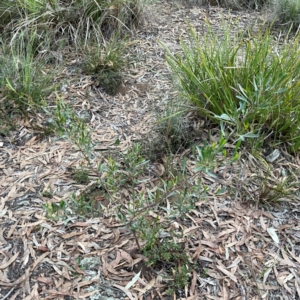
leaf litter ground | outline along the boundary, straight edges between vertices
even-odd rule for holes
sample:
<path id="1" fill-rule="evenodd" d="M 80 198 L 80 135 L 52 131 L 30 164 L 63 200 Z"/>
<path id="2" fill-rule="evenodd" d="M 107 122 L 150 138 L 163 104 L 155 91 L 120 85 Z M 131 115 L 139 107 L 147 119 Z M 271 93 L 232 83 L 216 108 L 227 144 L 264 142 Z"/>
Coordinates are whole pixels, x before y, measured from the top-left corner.
<path id="1" fill-rule="evenodd" d="M 195 209 L 189 212 L 183 221 L 176 220 L 173 225 L 182 228 L 183 235 L 180 242 L 196 264 L 189 285 L 172 297 L 165 295 L 167 283 L 161 280 L 161 271 L 148 268 L 139 252 L 133 236 L 125 225 L 120 223 L 113 210 L 95 189 L 95 182 L 85 185 L 77 184 L 71 175 L 71 169 L 80 166 L 83 161 L 80 153 L 68 142 L 54 136 L 41 138 L 38 130 L 25 121 L 19 120 L 19 130 L 0 140 L 0 299 L 208 299 L 298 299 L 300 295 L 300 235 L 299 184 L 280 204 L 264 207 L 257 202 L 273 180 L 278 182 L 287 170 L 292 174 L 294 181 L 299 183 L 299 157 L 292 157 L 281 148 L 279 158 L 269 164 L 264 156 L 257 158 L 249 154 L 232 164 L 221 163 L 213 169 L 217 177 L 212 177 L 204 173 L 195 174 L 210 188 L 207 197 L 198 201 Z M 57 80 L 64 83 L 59 95 L 80 114 L 87 115 L 89 124 L 93 129 L 93 140 L 97 143 L 95 164 L 101 160 L 105 152 L 125 152 L 134 142 L 150 138 L 156 119 L 156 111 L 163 110 L 170 96 L 176 98 L 164 59 L 165 54 L 158 40 L 164 43 L 173 51 L 179 51 L 179 36 L 186 36 L 188 29 L 187 20 L 200 31 L 204 33 L 206 17 L 215 30 L 220 30 L 224 19 L 238 18 L 245 27 L 254 25 L 257 20 L 263 20 L 263 16 L 251 12 L 233 13 L 217 8 L 188 7 L 162 2 L 147 7 L 143 26 L 135 35 L 135 41 L 132 52 L 137 58 L 115 97 L 109 96 L 95 86 L 91 78 L 80 73 L 80 61 L 68 52 L 64 53 L 65 67 Z M 46 203 L 58 203 L 73 193 L 78 195 L 94 192 L 94 200 L 101 202 L 103 212 L 96 217 L 81 219 L 75 217 L 65 221 L 57 222 L 47 219 L 42 205 Z M 208 130 L 203 122 L 191 114 L 189 118 L 193 128 L 199 130 L 199 142 L 207 138 Z M 154 185 L 164 172 L 162 161 L 152 162 L 149 179 Z M 188 157 L 187 168 L 191 176 L 195 176 L 193 170 L 195 163 L 188 149 L 173 159 L 180 161 L 184 155 Z M 42 128 L 45 121 L 43 115 L 38 115 L 36 121 Z M 268 172 L 268 183 L 261 187 L 262 180 Z M 123 190 L 122 201 L 130 199 L 129 195 Z M 51 198 L 46 197 L 46 190 L 51 190 Z M 226 145 L 230 151 L 232 145 Z M 159 218 L 164 218 L 160 211 Z"/>

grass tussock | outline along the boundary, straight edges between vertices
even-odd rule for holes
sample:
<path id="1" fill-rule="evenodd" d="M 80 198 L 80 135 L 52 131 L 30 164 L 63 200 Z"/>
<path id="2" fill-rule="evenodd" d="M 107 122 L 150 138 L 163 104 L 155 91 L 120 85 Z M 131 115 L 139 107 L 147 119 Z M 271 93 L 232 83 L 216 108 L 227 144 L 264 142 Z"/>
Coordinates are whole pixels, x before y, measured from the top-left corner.
<path id="1" fill-rule="evenodd" d="M 167 62 L 171 68 L 183 95 L 194 105 L 198 108 L 200 116 L 208 118 L 214 122 L 221 125 L 223 129 L 236 134 L 238 141 L 247 138 L 259 138 L 265 140 L 267 136 L 275 142 L 288 142 L 291 152 L 300 149 L 300 137 L 299 133 L 300 123 L 300 101 L 299 97 L 300 89 L 299 81 L 300 65 L 298 42 L 298 37 L 292 42 L 285 42 L 281 44 L 273 39 L 269 31 L 265 33 L 260 33 L 253 39 L 245 40 L 237 35 L 232 38 L 229 26 L 225 31 L 224 36 L 221 40 L 211 29 L 202 40 L 191 27 L 188 43 L 181 40 L 183 55 L 174 55 L 168 50 Z"/>
<path id="2" fill-rule="evenodd" d="M 44 100 L 52 91 L 51 83 L 53 83 L 51 73 L 46 67 L 45 57 L 41 56 L 36 56 L 37 50 L 40 46 L 38 42 L 38 37 L 35 33 L 30 36 L 23 32 L 19 35 L 18 40 L 14 40 L 11 44 L 3 44 L 0 50 L 1 55 L 0 60 L 1 69 L 0 70 L 0 87 L 4 96 L 5 96 L 0 107 L 1 113 L 4 117 L 8 114 L 21 111 L 26 117 L 30 109 L 40 109 L 44 104 Z"/>
<path id="3" fill-rule="evenodd" d="M 93 41 L 88 44 L 85 43 L 81 48 L 81 51 L 83 59 L 83 69 L 85 73 L 92 75 L 105 91 L 111 94 L 115 94 L 118 87 L 121 83 L 123 79 L 123 71 L 128 64 L 128 59 L 126 55 L 124 55 L 128 44 L 126 37 L 122 37 L 118 32 L 111 37 L 109 41 L 101 43 L 93 42 Z"/>
<path id="4" fill-rule="evenodd" d="M 99 0 L 74 0 L 70 1 L 58 0 L 18 0 L 13 3 L 9 0 L 3 0 L 0 5 L 0 14 L 1 16 L 0 27 L 4 33 L 10 37 L 18 34 L 20 30 L 31 31 L 35 31 L 42 36 L 47 32 L 51 32 L 53 42 L 63 39 L 68 43 L 76 43 L 82 41 L 82 39 L 87 39 L 93 34 L 95 30 L 100 30 L 104 36 L 109 37 L 113 32 L 123 30 L 128 30 L 138 23 L 142 8 L 142 3 L 138 0 L 117 0 L 113 1 Z"/>

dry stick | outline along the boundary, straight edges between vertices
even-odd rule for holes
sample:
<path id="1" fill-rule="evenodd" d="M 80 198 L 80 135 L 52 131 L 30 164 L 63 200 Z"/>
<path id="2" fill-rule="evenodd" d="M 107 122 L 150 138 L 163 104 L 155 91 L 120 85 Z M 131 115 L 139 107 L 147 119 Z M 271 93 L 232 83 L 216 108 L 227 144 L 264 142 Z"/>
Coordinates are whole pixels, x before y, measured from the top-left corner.
<path id="1" fill-rule="evenodd" d="M 246 292 L 244 286 L 238 283 L 237 284 L 237 285 L 241 292 L 241 300 L 247 300 L 246 297 Z"/>
<path id="2" fill-rule="evenodd" d="M 0 300 L 4 300 L 8 298 L 10 294 L 14 291 L 15 287 L 13 287 L 5 296 L 0 299 Z"/>
<path id="3" fill-rule="evenodd" d="M 135 241 L 140 251 L 141 249 L 141 248 L 140 244 L 138 240 L 138 238 L 136 234 L 136 231 L 134 230 L 132 230 L 133 236 L 134 234 Z"/>

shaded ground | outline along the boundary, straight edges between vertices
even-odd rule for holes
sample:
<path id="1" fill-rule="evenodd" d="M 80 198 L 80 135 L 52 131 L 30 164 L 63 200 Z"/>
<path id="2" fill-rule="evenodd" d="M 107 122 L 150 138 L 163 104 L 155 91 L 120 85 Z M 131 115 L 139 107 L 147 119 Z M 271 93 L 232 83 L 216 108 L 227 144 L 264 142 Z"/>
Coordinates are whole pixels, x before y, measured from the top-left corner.
<path id="1" fill-rule="evenodd" d="M 76 184 L 69 171 L 83 162 L 81 156 L 70 143 L 53 136 L 41 139 L 36 129 L 32 129 L 24 120 L 19 129 L 9 137 L 0 139 L 0 299 L 174 299 L 164 294 L 168 283 L 161 279 L 161 271 L 147 268 L 132 236 L 129 231 L 104 204 L 97 218 L 84 219 L 72 218 L 65 222 L 55 222 L 46 218 L 42 204 L 60 201 L 72 193 L 80 194 L 92 189 L 93 181 L 89 186 Z M 182 226 L 184 235 L 180 241 L 196 264 L 192 273 L 189 287 L 177 293 L 176 299 L 298 299 L 300 295 L 300 263 L 299 186 L 292 191 L 297 200 L 270 207 L 257 206 L 254 200 L 263 196 L 256 179 L 266 174 L 262 160 L 247 154 L 240 161 L 233 164 L 219 163 L 214 171 L 218 178 L 213 178 L 204 173 L 196 176 L 211 188 L 205 200 L 199 199 L 196 204 L 196 209 L 187 214 L 184 222 L 178 223 L 175 219 L 173 226 Z M 103 159 L 107 151 L 125 151 L 136 141 L 146 139 L 152 130 L 157 111 L 164 109 L 165 103 L 177 94 L 171 88 L 170 75 L 164 60 L 164 51 L 157 41 L 165 43 L 173 52 L 179 51 L 179 36 L 185 36 L 188 29 L 187 20 L 205 35 L 205 19 L 207 18 L 214 29 L 221 30 L 222 19 L 239 18 L 245 27 L 254 27 L 258 13 L 230 13 L 218 8 L 183 7 L 169 3 L 157 3 L 147 9 L 143 26 L 137 33 L 132 51 L 136 58 L 123 85 L 119 87 L 119 94 L 115 97 L 109 96 L 94 85 L 92 79 L 80 73 L 80 60 L 65 53 L 66 65 L 59 80 L 65 83 L 59 93 L 81 115 L 86 114 L 93 129 L 93 139 L 98 142 L 95 164 Z M 273 180 L 283 177 L 286 169 L 292 174 L 295 182 L 299 182 L 300 157 L 291 157 L 281 148 L 279 157 L 271 164 Z M 202 121 L 191 115 L 190 120 L 193 128 L 199 130 L 199 141 L 207 136 L 207 131 Z M 194 162 L 190 156 L 186 166 L 192 177 Z M 143 271 L 130 288 L 125 288 L 139 271 Z M 150 173 L 149 180 L 155 182 L 160 171 Z M 152 164 L 153 171 L 161 169 L 161 161 Z M 44 117 L 40 115 L 40 124 L 44 122 Z M 46 197 L 49 190 L 52 198 Z M 121 145 L 114 144 L 118 139 Z M 122 200 L 127 201 L 124 193 Z M 102 201 L 100 193 L 98 201 Z"/>

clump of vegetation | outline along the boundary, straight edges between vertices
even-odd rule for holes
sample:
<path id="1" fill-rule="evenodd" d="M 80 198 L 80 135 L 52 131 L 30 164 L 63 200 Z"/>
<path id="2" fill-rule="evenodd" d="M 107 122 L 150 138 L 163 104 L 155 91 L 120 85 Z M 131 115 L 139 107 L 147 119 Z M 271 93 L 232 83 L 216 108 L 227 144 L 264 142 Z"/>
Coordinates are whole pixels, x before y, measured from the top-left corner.
<path id="1" fill-rule="evenodd" d="M 203 42 L 191 28 L 189 42 L 181 42 L 184 55 L 173 55 L 169 51 L 167 61 L 173 70 L 184 96 L 195 106 L 201 117 L 210 119 L 211 123 L 220 124 L 221 130 L 217 141 L 197 141 L 192 127 L 185 120 L 184 111 L 177 107 L 165 110 L 157 129 L 161 139 L 157 154 L 161 159 L 161 169 L 155 171 L 139 142 L 123 153 L 103 155 L 100 162 L 96 161 L 95 144 L 88 124 L 57 96 L 53 118 L 48 130 L 70 140 L 81 154 L 85 162 L 71 172 L 73 178 L 77 184 L 88 184 L 92 173 L 95 186 L 92 191 L 57 202 L 50 187 L 40 193 L 50 201 L 43 206 L 47 217 L 55 221 L 66 220 L 70 216 L 83 218 L 102 215 L 115 215 L 133 234 L 139 252 L 146 256 L 150 267 L 163 268 L 166 279 L 171 282 L 167 293 L 172 294 L 188 285 L 194 266 L 182 239 L 178 243 L 178 237 L 184 238 L 183 228 L 172 227 L 173 221 L 183 220 L 190 211 L 196 209 L 196 202 L 205 200 L 208 187 L 201 182 L 199 173 L 205 173 L 214 179 L 218 179 L 215 170 L 226 160 L 232 163 L 238 159 L 240 146 L 243 141 L 250 138 L 255 139 L 257 145 L 271 138 L 277 142 L 286 142 L 292 152 L 300 149 L 300 116 L 299 89 L 300 63 L 297 38 L 292 46 L 275 42 L 269 32 L 247 41 L 238 36 L 231 38 L 229 27 L 222 40 L 210 30 Z M 123 78 L 122 72 L 128 63 L 124 53 L 128 44 L 123 31 L 129 32 L 138 21 L 141 10 L 141 0 L 106 1 L 102 0 L 42 0 L 38 1 L 26 0 L 11 1 L 5 0 L 0 3 L 0 29 L 3 39 L 0 50 L 0 87 L 2 96 L 0 109 L 3 116 L 23 113 L 26 118 L 37 110 L 51 111 L 45 99 L 55 90 L 48 60 L 43 54 L 59 49 L 61 44 L 72 45 L 82 59 L 83 71 L 88 74 L 109 93 L 114 93 Z M 261 203 L 275 203 L 296 190 L 290 180 L 263 180 L 261 173 L 255 196 Z M 232 2 L 223 1 L 229 5 L 244 5 L 256 8 L 265 4 L 265 0 Z M 296 25 L 298 19 L 290 12 L 298 10 L 297 6 L 289 6 L 289 21 Z M 189 150 L 190 157 L 182 157 L 181 162 L 173 161 L 174 155 Z M 232 152 L 228 154 L 225 148 L 229 138 L 233 138 L 235 142 Z M 0 124 L 0 134 L 6 134 L 10 127 Z M 187 162 L 191 157 L 194 164 L 187 166 Z M 218 188 L 218 192 L 223 192 L 223 188 Z"/>
<path id="2" fill-rule="evenodd" d="M 195 202 L 205 198 L 207 188 L 203 186 L 201 182 L 185 176 L 187 171 L 184 163 L 178 166 L 172 162 L 172 169 L 168 165 L 168 173 L 160 178 L 156 188 L 152 190 L 149 184 L 150 161 L 144 158 L 141 144 L 134 144 L 118 161 L 113 155 L 109 155 L 95 166 L 93 162 L 93 146 L 90 139 L 91 132 L 86 129 L 81 120 L 68 109 L 62 101 L 58 101 L 55 121 L 61 135 L 71 140 L 83 155 L 91 172 L 97 176 L 97 190 L 103 199 L 108 203 L 105 207 L 95 200 L 93 192 L 77 197 L 73 195 L 66 205 L 52 205 L 45 206 L 48 216 L 55 218 L 62 215 L 61 210 L 65 211 L 65 219 L 68 215 L 87 216 L 111 213 L 112 208 L 120 220 L 128 226 L 135 238 L 139 251 L 147 257 L 149 266 L 154 268 L 167 265 L 165 275 L 166 279 L 172 281 L 168 293 L 172 294 L 175 290 L 184 288 L 188 283 L 193 266 L 187 253 L 181 245 L 175 242 L 177 237 L 182 237 L 181 229 L 174 229 L 170 230 L 172 221 L 176 219 L 183 219 L 186 213 L 195 208 Z M 166 216 L 162 218 L 153 216 L 153 211 L 160 212 Z M 130 201 L 121 201 L 124 189 Z M 76 174 L 86 174 L 87 170 L 86 165 L 81 171 L 77 169 Z M 200 159 L 196 167 L 200 167 L 202 160 Z M 142 185 L 146 188 L 144 192 L 140 191 Z M 204 161 L 206 165 L 206 155 L 204 150 Z M 222 150 L 217 148 L 215 155 Z M 172 205 L 168 205 L 171 201 Z"/>
<path id="3" fill-rule="evenodd" d="M 192 122 L 189 118 L 185 112 L 187 106 L 183 104 L 182 105 L 178 105 L 172 101 L 168 100 L 170 102 L 164 110 L 158 112 L 158 121 L 155 128 L 155 131 L 150 134 L 154 137 L 148 137 L 153 141 L 149 143 L 144 142 L 145 149 L 151 160 L 162 159 L 166 155 L 174 155 L 182 152 L 192 146 L 195 141 L 196 132 L 192 125 Z"/>
<path id="4" fill-rule="evenodd" d="M 42 205 L 45 211 L 48 218 L 55 221 L 61 221 L 67 220 L 69 216 L 75 216 L 80 218 L 95 217 L 99 217 L 102 213 L 102 209 L 98 201 L 88 195 L 84 195 L 76 196 L 73 193 L 70 197 L 70 201 L 66 200 L 62 200 L 57 203 L 50 202 Z"/>
<path id="5" fill-rule="evenodd" d="M 117 32 L 116 34 L 112 35 L 109 41 L 102 41 L 104 42 L 97 41 L 93 43 L 84 44 L 82 48 L 82 53 L 84 62 L 83 64 L 83 68 L 85 72 L 92 75 L 95 79 L 98 85 L 104 88 L 107 93 L 115 94 L 116 90 L 121 83 L 123 78 L 122 70 L 127 66 L 127 60 L 124 54 L 127 45 L 126 38 L 120 36 Z"/>
<path id="6" fill-rule="evenodd" d="M 101 213 L 101 208 L 95 205 L 95 200 L 87 195 L 81 195 L 77 197 L 74 195 L 71 196 L 71 201 L 68 205 L 69 214 L 78 216 L 79 217 L 92 217 L 99 216 Z"/>
<path id="7" fill-rule="evenodd" d="M 51 202 L 46 204 L 42 204 L 42 206 L 44 209 L 46 213 L 46 216 L 50 219 L 56 221 L 67 218 L 66 217 L 66 214 L 67 204 L 65 200 L 61 200 L 60 202 L 56 203 Z"/>
<path id="8" fill-rule="evenodd" d="M 235 9 L 239 9 L 239 10 L 247 8 L 249 9 L 253 9 L 257 10 L 262 8 L 263 7 L 267 4 L 269 0 L 209 0 L 209 3 L 212 5 L 219 5 L 223 7 Z"/>
<path id="9" fill-rule="evenodd" d="M 44 105 L 46 97 L 55 89 L 50 70 L 57 69 L 54 63 L 50 65 L 52 53 L 57 52 L 64 45 L 70 45 L 76 50 L 77 55 L 83 55 L 84 65 L 84 70 L 93 76 L 95 80 L 108 92 L 113 93 L 122 81 L 122 71 L 127 62 L 124 53 L 126 42 L 123 37 L 125 31 L 129 32 L 138 23 L 142 8 L 142 2 L 138 0 L 107 1 L 103 0 L 77 0 L 73 1 L 57 0 L 52 1 L 46 0 L 35 1 L 25 0 L 13 1 L 5 0 L 0 3 L 0 31 L 1 35 L 0 58 L 0 87 L 6 100 L 1 105 L 1 112 L 5 112 L 3 116 L 9 112 L 9 114 L 22 112 L 27 118 L 33 110 Z"/>
<path id="10" fill-rule="evenodd" d="M 1 27 L 4 27 L 4 33 L 16 35 L 20 30 L 24 30 L 37 33 L 42 36 L 51 28 L 52 42 L 63 39 L 67 42 L 77 43 L 87 39 L 96 31 L 99 31 L 108 38 L 113 32 L 126 29 L 128 30 L 138 22 L 142 8 L 142 3 L 138 0 L 107 1 L 105 0 L 77 0 L 73 1 L 57 0 L 52 1 L 46 0 L 35 1 L 25 0 L 13 1 L 5 0 L 0 3 Z"/>
<path id="11" fill-rule="evenodd" d="M 92 150 L 93 150 L 94 144 L 92 140 L 91 131 L 84 120 L 78 116 L 68 107 L 64 101 L 57 99 L 56 104 L 56 111 L 54 112 L 55 116 L 54 120 L 54 124 L 57 133 L 65 137 L 69 138 L 77 147 L 80 152 L 83 153 L 84 157 L 88 164 L 88 168 L 92 167 L 91 166 Z"/>
<path id="12" fill-rule="evenodd" d="M 205 117 L 216 123 L 233 133 L 240 139 L 272 136 L 273 141 L 287 142 L 291 151 L 297 151 L 300 147 L 300 137 L 299 133 L 300 123 L 300 106 L 299 97 L 300 87 L 298 83 L 300 78 L 300 63 L 297 37 L 293 43 L 285 43 L 281 45 L 279 41 L 274 41 L 269 31 L 257 35 L 255 39 L 246 40 L 236 35 L 232 38 L 229 27 L 225 31 L 224 36 L 221 40 L 211 29 L 202 40 L 191 27 L 189 43 L 181 41 L 181 45 L 184 55 L 174 55 L 168 50 L 167 62 L 171 68 L 182 93 L 191 103 L 197 107 L 200 116 Z"/>
<path id="13" fill-rule="evenodd" d="M 295 30 L 299 29 L 300 23 L 300 2 L 297 0 L 274 0 L 273 3 L 274 9 L 274 13 L 277 20 L 288 28 L 291 28 Z"/>
<path id="14" fill-rule="evenodd" d="M 39 111 L 44 104 L 45 99 L 52 91 L 50 87 L 53 80 L 52 74 L 46 68 L 46 64 L 43 57 L 36 57 L 35 54 L 38 46 L 36 33 L 29 37 L 24 31 L 16 40 L 14 40 L 9 44 L 2 44 L 0 51 L 1 54 L 0 59 L 1 70 L 0 68 L 0 88 L 5 98 L 3 102 L 1 102 L 1 110 L 4 116 L 8 114 L 12 114 L 22 112 L 23 116 L 27 116 L 29 110 L 38 109 Z"/>
<path id="15" fill-rule="evenodd" d="M 172 279 L 166 293 L 170 295 L 174 294 L 175 290 L 182 289 L 188 285 L 192 268 L 193 268 L 193 263 L 192 263 L 187 251 L 184 249 L 183 245 L 170 240 L 163 240 L 159 241 L 157 238 L 156 244 L 150 246 L 148 242 L 143 250 L 143 254 L 149 259 L 148 264 L 149 266 L 154 265 L 166 265 L 166 279 Z"/>
<path id="16" fill-rule="evenodd" d="M 83 167 L 78 169 L 74 168 L 72 171 L 72 176 L 77 184 L 88 184 L 90 182 L 89 175 L 89 170 Z"/>

